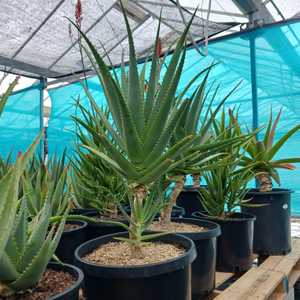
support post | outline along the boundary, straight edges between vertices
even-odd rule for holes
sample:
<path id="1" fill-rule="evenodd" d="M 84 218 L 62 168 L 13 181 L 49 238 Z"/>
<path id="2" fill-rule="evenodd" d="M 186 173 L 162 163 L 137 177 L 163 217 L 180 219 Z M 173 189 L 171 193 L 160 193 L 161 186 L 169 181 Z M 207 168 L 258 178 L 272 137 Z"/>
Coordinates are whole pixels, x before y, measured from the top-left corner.
<path id="1" fill-rule="evenodd" d="M 258 128 L 258 108 L 257 87 L 257 83 L 256 62 L 256 43 L 255 41 L 256 37 L 255 35 L 251 35 L 249 40 L 250 44 L 250 60 L 251 76 L 251 80 L 252 100 L 252 129 L 255 130 Z M 258 180 L 255 180 L 255 185 L 257 189 L 259 185 L 259 184 Z M 258 134 L 256 134 L 256 139 L 258 139 Z"/>
<path id="2" fill-rule="evenodd" d="M 44 160 L 44 94 L 44 90 L 46 86 L 46 79 L 44 78 L 40 78 L 40 131 L 42 131 L 43 133 L 42 138 L 40 144 L 40 154 L 43 160 Z"/>
<path id="3" fill-rule="evenodd" d="M 252 129 L 255 130 L 258 128 L 258 108 L 257 87 L 257 83 L 256 62 L 256 49 L 255 36 L 251 36 L 250 39 L 250 56 L 251 76 L 251 80 L 252 100 Z"/>

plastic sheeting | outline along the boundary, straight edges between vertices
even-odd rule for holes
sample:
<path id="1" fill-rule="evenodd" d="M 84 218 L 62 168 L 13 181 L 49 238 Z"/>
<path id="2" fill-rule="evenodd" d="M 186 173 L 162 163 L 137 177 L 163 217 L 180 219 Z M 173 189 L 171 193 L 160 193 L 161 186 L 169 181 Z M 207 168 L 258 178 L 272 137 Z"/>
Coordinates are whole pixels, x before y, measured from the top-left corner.
<path id="1" fill-rule="evenodd" d="M 85 57 L 83 59 L 83 65 L 78 47 L 78 32 L 67 19 L 75 20 L 75 7 L 76 1 L 66 0 L 33 0 L 29 1 L 11 0 L 0 0 L 0 38 L 1 42 L 0 55 L 0 70 L 12 71 L 23 75 L 41 77 L 57 77 L 91 68 Z M 184 21 L 177 7 L 176 3 L 168 0 L 144 1 L 129 1 L 123 2 L 127 9 L 129 22 L 132 29 L 139 56 L 144 56 L 152 45 L 161 9 L 164 8 L 162 14 L 161 37 L 164 48 L 168 48 L 183 29 L 192 15 L 189 11 L 183 10 Z M 121 54 L 123 51 L 127 60 L 127 49 L 126 45 L 127 35 L 125 24 L 119 2 L 115 0 L 87 0 L 82 2 L 82 29 L 100 51 L 109 53 L 113 65 L 121 63 Z M 203 39 L 205 32 L 204 26 L 208 26 L 206 33 L 210 36 L 233 27 L 231 23 L 226 24 L 209 21 L 197 16 L 194 20 L 191 31 L 195 40 Z"/>
<path id="2" fill-rule="evenodd" d="M 241 82 L 239 89 L 226 102 L 226 107 L 239 107 L 240 121 L 252 127 L 252 94 L 251 85 L 255 69 L 258 100 L 258 126 L 264 126 L 268 119 L 271 107 L 274 113 L 283 108 L 281 121 L 279 125 L 276 138 L 287 132 L 291 127 L 300 124 L 300 22 L 295 20 L 289 22 L 266 27 L 220 39 L 209 44 L 209 55 L 205 57 L 200 56 L 192 47 L 188 52 L 180 87 L 181 88 L 200 70 L 214 62 L 218 62 L 211 74 L 208 86 L 220 84 L 218 100 L 222 99 L 235 85 Z M 74 143 L 74 125 L 69 117 L 75 113 L 74 99 L 80 94 L 83 102 L 85 97 L 80 84 L 76 83 L 68 86 L 50 90 L 49 94 L 52 100 L 52 113 L 50 118 L 48 135 L 49 139 L 49 149 L 52 154 L 56 150 L 61 151 L 66 147 L 71 151 Z M 294 189 L 292 210 L 294 214 L 300 214 L 300 164 L 295 171 L 281 171 L 282 187 Z M 291 139 L 278 156 L 300 156 L 300 133 Z M 99 103 L 106 101 L 95 77 L 88 81 L 92 93 Z M 255 46 L 254 57 L 250 58 L 250 43 Z M 191 89 L 195 88 L 196 84 Z"/>
<path id="3" fill-rule="evenodd" d="M 40 131 L 40 84 L 32 87 L 19 91 L 10 96 L 7 102 L 3 113 L 0 118 L 0 157 L 6 158 L 11 153 L 14 160 L 20 150 L 23 154 Z"/>

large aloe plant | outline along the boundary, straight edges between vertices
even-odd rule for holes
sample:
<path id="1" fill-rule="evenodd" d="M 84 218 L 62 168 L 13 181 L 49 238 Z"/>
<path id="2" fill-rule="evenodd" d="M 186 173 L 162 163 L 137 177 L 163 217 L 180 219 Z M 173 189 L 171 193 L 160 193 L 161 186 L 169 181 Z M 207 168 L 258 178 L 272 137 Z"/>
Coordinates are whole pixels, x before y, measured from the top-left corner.
<path id="1" fill-rule="evenodd" d="M 169 141 L 186 108 L 191 102 L 182 100 L 186 97 L 184 93 L 178 98 L 176 94 L 184 63 L 186 51 L 185 44 L 187 33 L 191 24 L 191 20 L 176 45 L 171 59 L 162 77 L 160 73 L 161 65 L 158 55 L 159 28 L 158 30 L 154 50 L 150 64 L 150 73 L 146 88 L 145 89 L 147 65 L 145 62 L 143 69 L 139 72 L 131 30 L 125 12 L 124 14 L 125 22 L 127 27 L 129 47 L 129 70 L 127 75 L 125 67 L 121 68 L 121 80 L 115 73 L 111 72 L 89 39 L 81 32 L 83 39 L 87 46 L 85 50 L 93 65 L 105 94 L 108 106 L 112 116 L 112 123 L 108 120 L 102 110 L 98 108 L 100 117 L 108 132 L 106 134 L 94 124 L 83 124 L 92 135 L 97 135 L 101 141 L 102 146 L 100 150 L 93 144 L 85 145 L 86 148 L 103 159 L 113 167 L 119 174 L 125 178 L 132 192 L 133 198 L 132 212 L 130 220 L 129 241 L 132 246 L 132 252 L 134 256 L 141 255 L 141 247 L 144 237 L 141 228 L 145 228 L 141 221 L 139 213 L 144 207 L 149 188 L 160 176 L 176 166 L 176 160 L 180 152 L 187 149 L 194 139 L 192 135 L 186 136 L 169 148 Z M 96 108 L 96 103 L 87 90 L 87 95 Z"/>
<path id="2" fill-rule="evenodd" d="M 64 220 L 57 226 L 50 226 L 50 222 L 51 211 L 49 202 L 46 202 L 42 210 L 30 221 L 28 221 L 29 215 L 25 200 L 23 201 L 14 218 L 8 240 L 3 254 L 0 259 L 0 297 L 7 296 L 33 287 L 38 283 L 55 251 L 64 228 Z"/>
<path id="3" fill-rule="evenodd" d="M 277 126 L 279 122 L 281 114 L 281 109 L 273 122 L 273 115 L 271 109 L 269 120 L 263 137 L 260 141 L 255 135 L 252 139 L 244 148 L 247 154 L 243 156 L 241 163 L 242 166 L 247 166 L 252 165 L 252 170 L 254 173 L 259 184 L 259 190 L 262 192 L 267 192 L 272 191 L 272 178 L 278 184 L 280 185 L 280 178 L 277 169 L 284 169 L 291 170 L 295 169 L 294 163 L 300 163 L 300 157 L 296 157 L 275 159 L 276 155 L 289 139 L 293 135 L 299 131 L 300 125 L 297 125 L 289 130 L 286 134 L 282 135 L 277 142 L 274 142 Z"/>
<path id="4" fill-rule="evenodd" d="M 208 99 L 212 89 L 205 90 L 208 77 L 212 66 L 208 70 L 204 70 L 205 74 L 204 78 L 195 91 L 190 99 L 191 105 L 186 108 L 180 121 L 179 121 L 170 141 L 171 146 L 175 145 L 179 140 L 187 136 L 192 135 L 195 137 L 188 150 L 181 154 L 176 166 L 168 172 L 168 175 L 175 183 L 173 190 L 161 215 L 161 223 L 166 227 L 171 221 L 171 211 L 176 202 L 177 198 L 183 189 L 186 177 L 186 175 L 195 175 L 194 179 L 209 166 L 208 162 L 218 156 L 219 156 L 221 151 L 224 152 L 226 147 L 232 146 L 243 141 L 244 137 L 240 136 L 239 137 L 231 136 L 225 137 L 221 139 L 216 138 L 212 138 L 211 131 L 217 115 L 219 111 L 223 106 L 226 100 L 235 91 L 239 84 L 228 93 L 218 104 L 215 109 L 211 109 L 218 92 L 218 88 L 213 91 L 211 99 Z"/>

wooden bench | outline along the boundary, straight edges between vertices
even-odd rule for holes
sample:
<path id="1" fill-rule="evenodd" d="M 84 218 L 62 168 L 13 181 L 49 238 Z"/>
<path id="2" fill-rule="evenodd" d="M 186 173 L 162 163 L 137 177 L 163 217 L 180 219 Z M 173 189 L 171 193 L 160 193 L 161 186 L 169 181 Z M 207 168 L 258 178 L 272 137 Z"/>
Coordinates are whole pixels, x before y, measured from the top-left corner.
<path id="1" fill-rule="evenodd" d="M 284 256 L 269 256 L 264 262 L 258 266 L 255 266 L 236 280 L 234 273 L 225 273 L 217 272 L 216 277 L 216 289 L 210 299 L 219 300 L 284 300 L 293 299 L 292 293 L 294 284 L 300 277 L 300 239 L 293 239 L 292 244 L 292 252 Z M 235 281 L 223 290 L 220 289 L 229 281 Z"/>

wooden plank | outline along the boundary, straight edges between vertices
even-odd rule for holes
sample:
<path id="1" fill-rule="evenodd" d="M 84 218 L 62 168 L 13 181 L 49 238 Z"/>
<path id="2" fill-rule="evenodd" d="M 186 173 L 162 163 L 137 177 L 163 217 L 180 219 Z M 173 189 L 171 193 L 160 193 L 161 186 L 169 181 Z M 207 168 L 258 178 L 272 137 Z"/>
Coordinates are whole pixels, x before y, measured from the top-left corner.
<path id="1" fill-rule="evenodd" d="M 293 287 L 295 283 L 300 277 L 300 239 L 292 239 L 292 252 L 284 256 L 271 256 L 259 266 L 250 270 L 226 289 L 218 295 L 218 292 L 214 293 L 214 300 L 254 300 L 293 300 Z M 231 273 L 222 273 L 216 272 L 216 286 L 220 285 L 233 276 Z M 286 286 L 288 282 L 289 287 Z"/>
<path id="2" fill-rule="evenodd" d="M 215 300 L 242 300 L 263 300 L 268 299 L 276 288 L 282 281 L 283 277 L 282 273 L 268 270 L 261 268 L 257 268 L 250 270 L 238 280 L 229 287 L 220 295 L 215 298 Z"/>
<path id="3" fill-rule="evenodd" d="M 216 273 L 216 285 L 215 283 L 216 287 L 217 287 L 224 283 L 225 282 L 229 279 L 233 277 L 234 275 L 233 273 L 217 272 Z"/>

